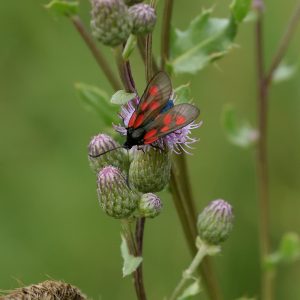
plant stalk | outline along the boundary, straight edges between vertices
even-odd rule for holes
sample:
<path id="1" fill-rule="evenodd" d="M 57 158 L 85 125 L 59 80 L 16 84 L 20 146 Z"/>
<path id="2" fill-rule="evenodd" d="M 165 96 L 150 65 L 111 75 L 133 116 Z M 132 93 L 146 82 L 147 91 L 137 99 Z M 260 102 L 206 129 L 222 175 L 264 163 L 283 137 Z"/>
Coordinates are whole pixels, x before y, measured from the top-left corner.
<path id="1" fill-rule="evenodd" d="M 188 281 L 191 279 L 196 279 L 192 277 L 196 271 L 206 255 L 213 255 L 217 254 L 220 250 L 220 246 L 209 245 L 206 243 L 200 240 L 200 238 L 197 238 L 196 243 L 197 247 L 197 251 L 189 267 L 184 271 L 181 279 L 176 287 L 173 292 L 169 300 L 176 300 L 183 292 L 186 286 Z"/>
<path id="2" fill-rule="evenodd" d="M 185 155 L 181 154 L 173 160 L 175 163 L 172 168 L 171 179 L 171 189 L 173 196 L 175 206 L 179 217 L 191 252 L 194 257 L 197 251 L 194 242 L 197 236 L 196 221 L 197 212 L 195 203 L 192 196 L 191 187 L 189 179 Z M 170 54 L 170 36 L 171 22 L 173 7 L 173 0 L 165 0 L 161 38 L 161 57 L 162 61 L 161 68 L 164 70 Z M 214 273 L 210 259 L 207 257 L 199 269 L 199 273 L 202 277 L 208 295 L 211 300 L 218 300 L 222 299 L 215 274 Z"/>
<path id="3" fill-rule="evenodd" d="M 90 33 L 87 31 L 84 25 L 79 16 L 75 15 L 70 18 L 73 24 L 83 39 L 90 50 L 96 61 L 99 66 L 102 70 L 114 90 L 120 90 L 121 86 L 119 82 L 115 76 L 107 61 L 100 51 L 96 45 L 94 40 Z"/>
<path id="4" fill-rule="evenodd" d="M 261 265 L 262 267 L 269 252 L 270 243 L 269 236 L 269 197 L 268 174 L 267 140 L 268 103 L 268 89 L 265 81 L 264 72 L 263 34 L 263 16 L 262 11 L 258 11 L 258 16 L 255 27 L 256 47 L 257 80 L 257 105 L 259 138 L 257 146 L 257 154 L 256 158 L 259 195 L 259 223 L 260 245 L 260 253 Z M 263 270 L 261 286 L 262 290 L 262 300 L 273 300 L 273 284 L 269 272 Z"/>
<path id="5" fill-rule="evenodd" d="M 300 20 L 300 1 L 299 1 L 290 19 L 283 35 L 279 43 L 279 45 L 275 54 L 273 57 L 270 68 L 266 75 L 265 76 L 265 84 L 268 88 L 272 80 L 275 71 L 281 62 L 285 55 L 287 51 L 289 44 L 293 37 L 298 24 Z"/>
<path id="6" fill-rule="evenodd" d="M 173 0 L 165 0 L 165 4 L 163 12 L 162 26 L 161 37 L 161 69 L 165 69 L 166 62 L 169 58 L 170 44 L 170 37 L 171 21 L 173 9 Z"/>
<path id="7" fill-rule="evenodd" d="M 136 256 L 140 256 L 139 253 L 141 245 L 138 245 L 136 242 L 135 237 L 132 231 L 131 225 L 131 221 L 127 219 L 123 219 L 125 220 L 121 220 L 122 231 L 127 243 L 127 245 L 131 255 Z M 134 282 L 135 289 L 137 297 L 138 300 L 147 300 L 143 283 L 143 278 L 141 270 L 139 272 L 139 268 L 136 269 L 133 274 Z"/>
<path id="8" fill-rule="evenodd" d="M 284 34 L 280 40 L 278 48 L 273 57 L 269 71 L 265 72 L 264 61 L 263 36 L 263 0 L 258 3 L 257 9 L 258 15 L 255 28 L 256 52 L 257 76 L 257 94 L 258 122 L 259 138 L 257 148 L 257 173 L 259 190 L 260 230 L 260 244 L 261 264 L 263 269 L 265 259 L 270 251 L 269 204 L 269 191 L 268 168 L 267 139 L 268 137 L 268 98 L 269 90 L 272 80 L 275 71 L 283 59 L 300 19 L 300 1 L 298 4 L 294 12 L 291 17 Z M 270 300 L 274 299 L 274 273 L 266 270 L 263 271 L 261 284 L 263 300 Z"/>

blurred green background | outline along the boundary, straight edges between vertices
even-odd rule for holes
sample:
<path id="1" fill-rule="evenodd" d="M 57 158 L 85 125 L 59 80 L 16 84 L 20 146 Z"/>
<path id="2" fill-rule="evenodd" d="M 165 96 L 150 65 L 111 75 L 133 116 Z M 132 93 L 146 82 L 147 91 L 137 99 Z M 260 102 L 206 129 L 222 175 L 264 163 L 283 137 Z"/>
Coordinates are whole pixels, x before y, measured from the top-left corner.
<path id="1" fill-rule="evenodd" d="M 84 111 L 73 87 L 75 82 L 94 84 L 112 93 L 109 85 L 77 33 L 67 19 L 53 17 L 42 7 L 47 1 L 33 0 L 1 0 L 0 5 L 0 179 L 0 289 L 5 290 L 42 281 L 48 278 L 60 279 L 78 286 L 93 299 L 135 299 L 131 278 L 122 279 L 121 268 L 119 222 L 106 216 L 98 206 L 95 188 L 95 177 L 88 167 L 87 147 L 90 137 L 101 131 L 97 116 Z M 217 274 L 226 299 L 235 299 L 243 295 L 256 296 L 259 289 L 258 222 L 254 153 L 231 145 L 226 139 L 220 121 L 223 104 L 234 103 L 242 117 L 247 117 L 254 126 L 256 118 L 256 103 L 253 23 L 247 23 L 242 26 L 237 39 L 239 46 L 215 66 L 210 66 L 193 78 L 181 76 L 174 80 L 175 86 L 191 80 L 194 99 L 202 111 L 203 126 L 194 133 L 202 139 L 188 159 L 195 198 L 199 211 L 212 199 L 223 198 L 232 203 L 235 211 L 235 227 L 230 239 L 224 245 L 222 254 L 215 259 Z M 275 248 L 284 232 L 292 230 L 299 232 L 300 190 L 300 71 L 294 78 L 272 88 L 270 101 L 269 138 L 272 243 Z M 165 206 L 162 216 L 146 223 L 145 248 L 145 281 L 150 299 L 161 299 L 170 293 L 191 258 L 171 200 L 167 193 L 161 193 Z M 265 51 L 268 64 L 290 14 L 294 9 L 297 0 L 275 1 L 268 0 L 266 4 L 265 29 Z M 215 5 L 215 16 L 227 16 L 229 1 L 175 1 L 173 24 L 183 29 L 204 7 Z M 300 299 L 300 263 L 279 268 L 276 285 L 277 299 L 293 300 Z M 141 91 L 145 85 L 140 58 L 136 53 L 133 62 L 133 72 Z M 288 52 L 287 61 L 293 63 L 299 62 L 299 29 Z M 81 17 L 89 24 L 89 2 L 81 0 Z M 156 52 L 159 41 L 160 19 L 154 35 Z M 111 57 L 109 49 L 104 52 Z M 158 8 L 161 13 L 162 0 Z"/>

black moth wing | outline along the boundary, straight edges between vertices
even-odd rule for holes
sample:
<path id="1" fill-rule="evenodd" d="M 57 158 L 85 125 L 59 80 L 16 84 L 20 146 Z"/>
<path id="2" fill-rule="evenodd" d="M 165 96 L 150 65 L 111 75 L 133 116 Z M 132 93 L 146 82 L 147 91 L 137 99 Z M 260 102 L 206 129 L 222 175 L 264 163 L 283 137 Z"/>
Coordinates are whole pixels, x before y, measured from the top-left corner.
<path id="1" fill-rule="evenodd" d="M 195 106 L 191 104 L 186 103 L 182 104 L 176 105 L 169 110 L 163 113 L 158 115 L 153 122 L 151 122 L 145 126 L 146 133 L 144 136 L 144 144 L 150 144 L 154 142 L 158 139 L 163 137 L 173 132 L 186 126 L 195 120 L 200 114 L 200 110 Z"/>
<path id="2" fill-rule="evenodd" d="M 129 127 L 137 128 L 144 126 L 148 123 L 156 118 L 160 112 L 165 106 L 170 98 L 172 93 L 172 86 L 171 81 L 168 75 L 165 72 L 161 71 L 155 74 L 148 84 L 142 96 L 138 105 L 129 122 Z"/>

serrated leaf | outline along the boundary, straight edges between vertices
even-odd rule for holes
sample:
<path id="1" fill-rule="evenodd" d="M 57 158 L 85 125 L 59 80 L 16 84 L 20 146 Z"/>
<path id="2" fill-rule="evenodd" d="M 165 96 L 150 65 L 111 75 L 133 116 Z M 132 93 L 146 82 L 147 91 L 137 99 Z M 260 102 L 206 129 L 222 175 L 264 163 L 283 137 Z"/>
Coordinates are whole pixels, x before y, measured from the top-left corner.
<path id="1" fill-rule="evenodd" d="M 58 14 L 66 16 L 70 16 L 78 14 L 78 9 L 79 5 L 78 1 L 70 1 L 56 0 L 52 0 L 49 4 L 45 5 L 46 8 Z"/>
<path id="2" fill-rule="evenodd" d="M 111 128 L 112 123 L 116 123 L 118 121 L 117 114 L 118 108 L 109 102 L 109 97 L 107 93 L 95 86 L 89 85 L 82 83 L 76 83 L 75 86 L 84 107 L 84 108 L 97 114 L 100 118 L 102 125 L 110 126 Z"/>
<path id="3" fill-rule="evenodd" d="M 231 3 L 230 7 L 232 14 L 235 20 L 235 21 L 239 23 L 242 22 L 249 12 L 252 1 L 253 0 L 235 0 Z"/>
<path id="4" fill-rule="evenodd" d="M 187 84 L 181 85 L 174 89 L 176 100 L 176 104 L 185 103 L 186 103 L 190 102 L 192 97 L 191 94 L 191 90 L 190 85 L 188 82 Z"/>
<path id="5" fill-rule="evenodd" d="M 297 66 L 293 65 L 289 65 L 283 62 L 284 63 L 281 63 L 275 71 L 272 79 L 274 83 L 278 83 L 289 80 L 290 79 L 295 75 L 297 70 Z"/>
<path id="6" fill-rule="evenodd" d="M 238 25 L 246 15 L 248 11 L 249 0 L 234 0 L 231 6 L 232 15 L 227 19 L 211 18 L 212 10 L 204 10 L 200 15 L 193 19 L 186 30 L 172 29 L 170 41 L 170 61 L 168 61 L 167 66 L 170 72 L 174 72 L 175 74 L 184 73 L 194 74 L 205 67 L 212 62 L 224 56 L 233 46 L 233 42 L 237 32 Z"/>
<path id="7" fill-rule="evenodd" d="M 226 106 L 223 111 L 222 118 L 222 123 L 227 137 L 229 141 L 233 144 L 244 148 L 248 147 L 252 145 L 256 142 L 258 138 L 258 134 L 256 130 L 250 126 L 248 122 L 244 121 L 242 122 L 238 122 L 237 114 L 235 109 L 231 106 Z"/>
<path id="8" fill-rule="evenodd" d="M 120 90 L 113 94 L 113 95 L 111 99 L 111 103 L 120 105 L 124 105 L 125 104 L 131 100 L 132 100 L 137 97 L 135 93 L 129 93 L 124 90 Z"/>
<path id="9" fill-rule="evenodd" d="M 143 259 L 142 257 L 136 257 L 130 254 L 126 240 L 122 234 L 121 236 L 122 241 L 121 244 L 121 253 L 123 260 L 123 269 L 122 267 L 123 277 L 124 277 L 129 275 L 135 271 L 141 263 Z"/>
<path id="10" fill-rule="evenodd" d="M 186 300 L 191 298 L 191 297 L 196 295 L 200 293 L 201 289 L 200 288 L 200 283 L 198 279 L 197 279 L 185 289 L 181 295 L 176 299 L 179 300 Z"/>

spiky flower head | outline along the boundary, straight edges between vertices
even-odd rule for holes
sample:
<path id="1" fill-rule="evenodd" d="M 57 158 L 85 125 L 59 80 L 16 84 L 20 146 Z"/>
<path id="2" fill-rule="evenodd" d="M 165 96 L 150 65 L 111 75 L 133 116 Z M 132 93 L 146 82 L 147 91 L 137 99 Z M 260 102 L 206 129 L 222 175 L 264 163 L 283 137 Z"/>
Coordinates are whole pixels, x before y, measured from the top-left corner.
<path id="1" fill-rule="evenodd" d="M 137 3 L 143 2 L 143 0 L 125 0 L 125 3 L 129 6 L 133 5 Z"/>
<path id="2" fill-rule="evenodd" d="M 114 150 L 116 148 L 121 146 L 114 139 L 109 136 L 105 134 L 99 134 L 93 137 L 89 144 L 88 149 L 88 157 L 90 164 L 91 168 L 97 173 L 104 167 L 110 165 L 120 168 L 121 170 L 128 171 L 129 165 L 128 155 L 126 150 L 122 148 Z M 108 151 L 110 152 L 106 153 L 97 157 L 93 157 L 105 152 Z M 114 151 L 109 151 L 110 150 Z"/>
<path id="3" fill-rule="evenodd" d="M 110 216 L 117 218 L 126 218 L 130 216 L 136 208 L 138 204 L 139 197 L 138 193 L 130 189 L 127 184 L 126 179 L 122 173 L 118 168 L 111 166 L 107 166 L 100 171 L 98 175 L 97 186 L 98 186 L 97 191 L 100 205 L 105 212 Z"/>
<path id="4" fill-rule="evenodd" d="M 132 30 L 132 21 L 129 15 L 128 9 L 123 0 L 91 0 L 92 8 L 91 14 L 92 14 L 91 26 L 93 34 L 99 41 L 106 45 L 113 47 L 117 46 L 125 42 L 129 36 Z"/>
<path id="5" fill-rule="evenodd" d="M 143 194 L 139 202 L 138 209 L 139 216 L 144 217 L 153 218 L 159 215 L 163 207 L 163 205 L 159 197 L 156 195 L 152 193 L 146 193 L 148 194 Z"/>
<path id="6" fill-rule="evenodd" d="M 129 172 L 129 184 L 131 185 L 140 192 L 144 193 L 153 192 L 158 192 L 164 189 L 164 188 L 168 183 L 170 178 L 171 162 L 171 155 L 170 151 L 166 150 L 161 150 L 153 148 L 148 146 L 143 148 L 143 151 L 135 148 L 130 151 L 134 151 L 134 154 L 132 155 L 133 159 L 130 165 Z"/>
<path id="7" fill-rule="evenodd" d="M 198 229 L 199 235 L 201 239 L 209 244 L 214 245 L 219 245 L 220 243 L 225 241 L 228 237 L 233 225 L 233 216 L 232 209 L 231 205 L 222 199 L 212 201 L 199 215 L 198 218 Z"/>
<path id="8" fill-rule="evenodd" d="M 140 3 L 141 4 L 136 4 L 129 8 L 129 13 L 131 17 L 133 22 L 133 26 L 132 33 L 138 35 L 144 35 L 153 31 L 156 21 L 156 13 L 154 8 L 148 4 Z"/>
<path id="9" fill-rule="evenodd" d="M 167 149 L 178 154 L 183 151 L 189 154 L 188 150 L 193 147 L 189 146 L 199 140 L 190 136 L 192 130 L 201 126 L 203 122 L 197 123 L 194 121 L 186 126 L 173 132 L 153 143 L 154 146 Z M 123 125 L 114 125 L 115 130 L 121 134 L 125 136 L 127 134 L 127 130 L 128 124 L 131 117 L 135 110 L 135 108 L 139 102 L 139 98 L 138 97 L 130 101 L 126 104 L 122 106 L 120 116 L 123 121 Z M 170 99 L 168 105 L 172 107 L 176 101 Z"/>

